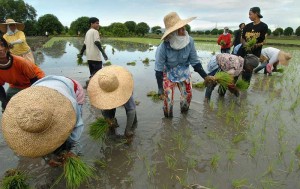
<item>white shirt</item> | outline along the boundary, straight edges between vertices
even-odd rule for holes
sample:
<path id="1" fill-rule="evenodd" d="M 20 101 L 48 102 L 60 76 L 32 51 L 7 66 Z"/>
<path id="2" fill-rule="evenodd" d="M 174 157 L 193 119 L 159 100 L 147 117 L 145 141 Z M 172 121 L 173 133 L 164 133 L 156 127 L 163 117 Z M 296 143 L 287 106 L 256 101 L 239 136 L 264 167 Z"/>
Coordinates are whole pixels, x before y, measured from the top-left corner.
<path id="1" fill-rule="evenodd" d="M 98 31 L 92 28 L 90 28 L 87 32 L 85 36 L 85 39 L 84 43 L 86 46 L 86 54 L 87 60 L 100 61 L 101 61 L 101 56 L 100 51 L 96 45 L 94 43 L 95 41 L 99 41 L 100 43 L 100 36 Z"/>
<path id="2" fill-rule="evenodd" d="M 262 55 L 269 59 L 268 63 L 273 65 L 275 63 L 278 61 L 278 55 L 280 50 L 276 48 L 270 47 L 266 47 L 268 48 L 263 48 L 261 52 L 261 56 Z"/>

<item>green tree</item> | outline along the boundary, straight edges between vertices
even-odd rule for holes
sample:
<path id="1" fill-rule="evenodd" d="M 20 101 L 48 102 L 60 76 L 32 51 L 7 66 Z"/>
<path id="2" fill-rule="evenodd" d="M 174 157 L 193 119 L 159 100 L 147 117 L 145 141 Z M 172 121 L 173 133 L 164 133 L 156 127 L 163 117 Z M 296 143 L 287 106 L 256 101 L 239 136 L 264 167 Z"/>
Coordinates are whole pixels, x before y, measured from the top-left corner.
<path id="1" fill-rule="evenodd" d="M 211 35 L 217 35 L 219 30 L 217 28 L 213 28 L 215 29 L 211 30 Z"/>
<path id="2" fill-rule="evenodd" d="M 129 31 L 125 24 L 121 23 L 113 23 L 110 25 L 111 29 L 111 33 L 112 32 L 114 36 L 120 37 L 124 37 L 127 36 Z"/>
<path id="3" fill-rule="evenodd" d="M 149 32 L 150 28 L 145 22 L 140 22 L 142 23 L 138 23 L 136 27 L 136 34 L 139 34 L 137 35 L 141 34 L 143 36 Z"/>
<path id="4" fill-rule="evenodd" d="M 276 28 L 273 32 L 274 37 L 275 36 L 279 36 L 283 34 L 283 29 L 281 28 Z"/>
<path id="5" fill-rule="evenodd" d="M 24 22 L 27 20 L 34 20 L 36 17 L 37 16 L 36 11 L 32 6 L 26 3 L 22 0 L 0 0 L 0 20 L 3 21 L 9 18 L 11 18 L 19 22 Z"/>
<path id="6" fill-rule="evenodd" d="M 224 31 L 224 29 L 219 29 L 218 31 L 218 35 L 222 34 Z"/>
<path id="7" fill-rule="evenodd" d="M 40 34 L 44 34 L 47 30 L 49 33 L 50 34 L 61 34 L 64 28 L 60 21 L 59 21 L 57 17 L 52 14 L 47 14 L 40 17 L 39 16 L 38 23 L 38 27 Z"/>
<path id="8" fill-rule="evenodd" d="M 191 33 L 191 29 L 190 25 L 186 24 L 188 25 L 185 25 L 185 30 L 189 33 Z"/>
<path id="9" fill-rule="evenodd" d="M 291 36 L 292 35 L 294 31 L 293 32 L 293 28 L 289 27 L 288 27 L 286 28 L 285 28 L 284 32 L 283 32 L 285 36 Z"/>
<path id="10" fill-rule="evenodd" d="M 73 35 L 78 33 L 79 30 L 80 34 L 84 34 L 89 30 L 90 26 L 89 21 L 89 17 L 83 16 L 84 17 L 80 17 L 76 19 L 76 20 L 71 23 L 69 31 L 69 34 Z"/>
<path id="11" fill-rule="evenodd" d="M 124 24 L 127 28 L 130 33 L 135 33 L 136 27 L 137 24 L 133 21 L 128 21 L 124 23 Z"/>
<path id="12" fill-rule="evenodd" d="M 153 33 L 157 33 L 157 34 L 161 33 L 161 27 L 159 26 L 155 26 L 151 28 L 151 32 Z"/>
<path id="13" fill-rule="evenodd" d="M 211 31 L 209 30 L 207 30 L 203 33 L 205 33 L 205 35 L 207 35 L 211 34 Z"/>
<path id="14" fill-rule="evenodd" d="M 300 36 L 300 26 L 295 30 L 295 34 L 298 36 Z"/>
<path id="15" fill-rule="evenodd" d="M 38 35 L 39 32 L 38 31 L 37 21 L 33 20 L 28 20 L 24 22 L 25 28 L 24 33 L 28 36 L 33 36 Z"/>
<path id="16" fill-rule="evenodd" d="M 269 37 L 272 33 L 271 29 L 268 28 L 267 36 L 268 35 Z"/>

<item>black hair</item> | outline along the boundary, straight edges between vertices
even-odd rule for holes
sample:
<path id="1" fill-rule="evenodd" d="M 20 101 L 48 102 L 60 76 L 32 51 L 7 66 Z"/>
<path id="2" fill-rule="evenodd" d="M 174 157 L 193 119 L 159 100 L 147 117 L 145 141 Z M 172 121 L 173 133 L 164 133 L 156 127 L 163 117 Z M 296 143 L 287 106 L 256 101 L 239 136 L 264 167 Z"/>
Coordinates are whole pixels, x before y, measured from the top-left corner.
<path id="1" fill-rule="evenodd" d="M 89 24 L 96 23 L 94 22 L 99 22 L 99 19 L 95 17 L 91 17 L 90 19 L 89 17 Z"/>
<path id="2" fill-rule="evenodd" d="M 7 41 L 2 37 L 4 36 L 0 36 L 0 42 L 3 43 L 4 47 L 9 48 L 8 45 Z"/>
<path id="3" fill-rule="evenodd" d="M 241 23 L 240 25 L 239 23 L 239 27 L 240 29 L 242 25 L 245 25 L 245 23 Z"/>

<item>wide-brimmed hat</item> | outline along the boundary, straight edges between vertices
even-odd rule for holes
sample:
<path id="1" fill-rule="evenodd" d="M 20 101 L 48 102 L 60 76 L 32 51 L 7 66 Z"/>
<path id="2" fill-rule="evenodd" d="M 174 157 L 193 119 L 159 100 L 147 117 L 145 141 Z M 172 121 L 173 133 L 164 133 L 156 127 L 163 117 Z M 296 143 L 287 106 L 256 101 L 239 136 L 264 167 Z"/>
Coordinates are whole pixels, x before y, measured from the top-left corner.
<path id="1" fill-rule="evenodd" d="M 244 67 L 248 67 L 248 69 L 250 65 L 251 69 L 253 69 L 257 67 L 259 63 L 259 58 L 256 56 L 252 54 L 247 54 L 244 58 Z"/>
<path id="2" fill-rule="evenodd" d="M 87 91 L 91 104 L 97 108 L 105 110 L 106 109 L 112 109 L 124 105 L 129 99 L 132 94 L 133 90 L 133 78 L 131 73 L 126 69 L 120 66 L 112 65 L 103 68 L 97 72 L 91 79 L 88 85 Z"/>
<path id="3" fill-rule="evenodd" d="M 279 64 L 287 66 L 289 62 L 288 62 L 292 57 L 290 53 L 287 53 L 283 51 L 279 51 L 279 52 L 278 56 Z"/>
<path id="4" fill-rule="evenodd" d="M 6 19 L 6 22 L 4 23 L 0 23 L 0 30 L 4 33 L 8 32 L 7 31 L 7 25 L 14 24 L 16 24 L 17 29 L 21 31 L 24 30 L 25 26 L 23 23 L 16 22 L 12 19 Z"/>
<path id="5" fill-rule="evenodd" d="M 254 7 L 250 8 L 250 11 L 257 14 L 259 18 L 263 18 L 263 17 L 260 12 L 260 8 L 258 7 Z"/>
<path id="6" fill-rule="evenodd" d="M 168 14 L 164 17 L 165 30 L 164 34 L 161 39 L 162 40 L 168 35 L 174 31 L 184 26 L 188 23 L 196 18 L 197 17 L 193 17 L 186 19 L 183 20 L 181 19 L 180 18 L 176 12 L 172 12 Z"/>
<path id="7" fill-rule="evenodd" d="M 19 155 L 27 157 L 40 157 L 48 154 L 54 151 L 66 141 L 73 129 L 76 123 L 76 116 L 75 111 L 70 101 L 63 95 L 56 90 L 41 86 L 34 86 L 23 90 L 13 96 L 7 105 L 2 118 L 2 131 L 5 139 L 9 147 L 15 151 Z"/>

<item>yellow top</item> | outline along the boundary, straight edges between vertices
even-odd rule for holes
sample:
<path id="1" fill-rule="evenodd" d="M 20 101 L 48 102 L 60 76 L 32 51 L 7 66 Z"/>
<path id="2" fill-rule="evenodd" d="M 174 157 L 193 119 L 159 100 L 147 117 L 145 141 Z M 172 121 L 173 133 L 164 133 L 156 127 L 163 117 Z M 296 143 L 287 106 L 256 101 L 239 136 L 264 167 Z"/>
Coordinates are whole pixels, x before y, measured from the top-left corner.
<path id="1" fill-rule="evenodd" d="M 30 48 L 26 41 L 25 34 L 21 31 L 17 31 L 15 34 L 11 35 L 4 34 L 3 37 L 8 43 L 11 43 L 19 39 L 23 40 L 22 41 L 22 43 L 18 44 L 14 44 L 12 49 L 10 49 L 10 52 L 13 54 L 18 55 L 22 55 L 26 53 L 30 50 Z"/>

